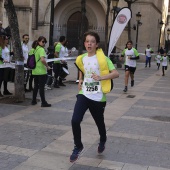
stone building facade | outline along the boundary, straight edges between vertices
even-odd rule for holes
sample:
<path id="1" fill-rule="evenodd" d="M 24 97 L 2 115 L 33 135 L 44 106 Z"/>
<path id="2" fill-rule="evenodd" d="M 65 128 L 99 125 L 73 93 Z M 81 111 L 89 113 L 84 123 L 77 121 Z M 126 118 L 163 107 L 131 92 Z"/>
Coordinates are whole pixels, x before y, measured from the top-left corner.
<path id="1" fill-rule="evenodd" d="M 165 24 L 167 22 L 168 8 L 169 0 L 138 0 L 131 6 L 132 13 L 131 26 L 132 24 L 131 32 L 132 40 L 135 46 L 136 34 L 136 30 L 133 30 L 133 27 L 136 23 L 136 13 L 140 12 L 142 16 L 141 19 L 142 24 L 139 28 L 138 41 L 138 52 L 144 52 L 147 44 L 150 44 L 154 51 L 157 51 L 158 45 L 160 39 L 160 45 L 163 46 L 165 45 L 166 29 L 164 24 L 161 30 L 161 36 L 159 36 L 160 32 L 160 28 L 159 23 L 162 19 Z M 51 0 L 13 0 L 16 10 L 18 18 L 20 34 L 21 36 L 26 33 L 30 35 L 30 43 L 36 39 L 41 35 L 45 36 L 48 41 L 49 37 L 51 6 Z M 57 41 L 61 35 L 65 35 L 69 40 L 69 47 L 78 47 L 78 43 L 77 45 L 79 35 L 81 18 L 81 0 L 55 0 L 54 11 L 54 41 Z M 101 40 L 101 46 L 104 47 L 105 41 L 105 22 L 107 7 L 107 0 L 86 0 L 86 13 L 85 26 L 86 30 L 93 30 L 99 33 Z M 117 49 L 117 53 L 124 49 L 126 43 L 128 39 L 128 32 L 126 28 L 123 32 L 116 45 Z M 0 0 L 0 9 L 1 13 L 0 18 L 3 22 L 3 27 L 8 26 L 8 22 L 5 10 L 3 7 L 3 1 L 5 0 Z M 118 7 L 121 8 L 127 6 L 127 3 L 123 0 L 119 0 Z M 113 13 L 110 12 L 109 17 L 109 31 L 113 21 Z M 112 9 L 112 1 L 110 9 Z"/>

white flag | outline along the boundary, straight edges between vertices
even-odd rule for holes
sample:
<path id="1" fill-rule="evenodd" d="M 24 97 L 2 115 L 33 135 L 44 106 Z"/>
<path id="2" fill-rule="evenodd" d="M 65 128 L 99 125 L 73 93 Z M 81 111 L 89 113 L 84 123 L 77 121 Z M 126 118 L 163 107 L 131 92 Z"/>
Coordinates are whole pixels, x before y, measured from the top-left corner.
<path id="1" fill-rule="evenodd" d="M 124 29 L 130 19 L 131 19 L 132 15 L 131 10 L 129 8 L 125 7 L 126 8 L 122 8 L 117 15 L 115 20 L 112 26 L 110 33 L 109 43 L 108 52 L 108 57 L 109 57 L 115 45 Z"/>

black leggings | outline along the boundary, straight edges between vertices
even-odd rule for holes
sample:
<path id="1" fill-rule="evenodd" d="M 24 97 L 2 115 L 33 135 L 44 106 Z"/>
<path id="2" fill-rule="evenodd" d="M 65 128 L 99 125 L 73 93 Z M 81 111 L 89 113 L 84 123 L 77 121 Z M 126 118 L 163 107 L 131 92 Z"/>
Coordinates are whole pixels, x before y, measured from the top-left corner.
<path id="1" fill-rule="evenodd" d="M 80 148 L 84 146 L 83 145 L 81 139 L 81 129 L 80 124 L 83 119 L 85 112 L 89 109 L 92 116 L 98 128 L 98 129 L 100 136 L 100 142 L 106 142 L 106 130 L 104 120 L 104 112 L 106 104 L 106 102 L 100 102 L 94 101 L 90 99 L 89 99 L 83 95 L 79 94 L 78 96 L 77 94 L 77 100 L 74 108 L 74 112 L 72 118 L 72 127 L 74 139 L 74 143 L 76 147 Z"/>
<path id="2" fill-rule="evenodd" d="M 33 97 L 33 101 L 36 101 L 36 99 L 38 91 L 39 89 L 39 92 L 41 99 L 42 104 L 46 103 L 45 97 L 45 93 L 44 89 L 46 81 L 47 75 L 36 75 L 32 76 L 34 77 L 34 82 Z"/>

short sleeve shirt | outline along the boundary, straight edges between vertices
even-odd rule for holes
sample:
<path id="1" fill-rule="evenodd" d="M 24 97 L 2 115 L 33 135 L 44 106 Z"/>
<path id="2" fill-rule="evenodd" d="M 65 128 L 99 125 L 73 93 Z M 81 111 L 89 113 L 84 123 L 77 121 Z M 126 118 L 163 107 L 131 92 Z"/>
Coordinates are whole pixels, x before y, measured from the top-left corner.
<path id="1" fill-rule="evenodd" d="M 152 48 L 148 48 L 150 49 L 146 48 L 145 52 L 146 50 L 146 55 L 147 57 L 151 57 L 151 52 L 153 51 Z"/>
<path id="2" fill-rule="evenodd" d="M 91 77 L 93 73 L 98 74 L 96 75 L 100 75 L 99 65 L 97 59 L 96 55 L 89 57 L 88 56 L 84 56 L 83 59 L 83 63 L 85 71 L 83 84 L 82 87 L 82 92 L 81 90 L 79 94 L 83 94 L 84 95 L 88 98 L 95 101 L 106 101 L 106 95 L 101 91 L 94 94 L 86 94 L 85 89 L 86 88 L 85 85 L 86 83 L 90 84 L 88 83 L 98 83 L 101 87 L 101 81 L 96 81 L 92 78 Z M 114 70 L 115 68 L 113 64 L 109 58 L 107 56 L 106 58 L 108 65 L 109 71 Z"/>
<path id="3" fill-rule="evenodd" d="M 58 43 L 55 48 L 55 52 L 58 52 L 59 54 L 59 58 L 61 58 L 65 57 L 65 52 L 66 54 L 65 47 L 60 43 Z M 60 61 L 56 61 L 53 63 L 60 63 Z"/>
<path id="4" fill-rule="evenodd" d="M 163 56 L 162 59 L 162 66 L 168 66 L 168 57 L 167 56 Z"/>
<path id="5" fill-rule="evenodd" d="M 41 57 L 45 57 L 46 56 L 44 48 L 40 46 L 37 46 L 35 50 L 36 65 L 36 68 L 32 70 L 32 74 L 35 75 L 43 75 L 47 74 L 47 69 L 45 65 L 41 62 Z"/>
<path id="6" fill-rule="evenodd" d="M 122 56 L 125 56 L 125 65 L 129 66 L 130 67 L 136 67 L 136 60 L 132 60 L 128 59 L 129 56 L 133 58 L 137 57 L 138 55 L 139 57 L 138 51 L 134 48 L 130 49 L 124 49 L 122 53 Z"/>

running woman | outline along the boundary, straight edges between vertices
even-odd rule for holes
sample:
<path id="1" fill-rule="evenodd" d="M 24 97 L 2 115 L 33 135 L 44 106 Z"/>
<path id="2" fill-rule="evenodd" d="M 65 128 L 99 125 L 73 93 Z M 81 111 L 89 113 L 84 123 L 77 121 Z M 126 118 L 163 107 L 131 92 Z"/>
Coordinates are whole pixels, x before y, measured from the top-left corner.
<path id="1" fill-rule="evenodd" d="M 79 82 L 78 86 L 79 90 L 79 94 L 77 96 L 77 100 L 75 105 L 71 123 L 72 123 L 72 127 L 74 142 L 75 146 L 72 153 L 70 157 L 70 162 L 74 162 L 78 159 L 84 148 L 83 144 L 81 140 L 81 129 L 80 125 L 83 119 L 85 112 L 89 109 L 92 116 L 98 128 L 100 136 L 100 141 L 98 147 L 98 153 L 102 153 L 105 149 L 105 144 L 107 139 L 106 134 L 106 130 L 104 120 L 104 112 L 106 104 L 106 93 L 110 93 L 112 86 L 111 79 L 119 77 L 119 73 L 117 71 L 109 58 L 104 55 L 102 49 L 98 49 L 99 41 L 100 43 L 100 38 L 98 34 L 94 32 L 86 32 L 84 35 L 84 45 L 86 49 L 87 53 L 81 55 L 77 57 L 76 61 L 76 65 L 79 70 Z"/>
<path id="2" fill-rule="evenodd" d="M 139 58 L 139 55 L 137 50 L 136 49 L 132 47 L 132 43 L 133 44 L 131 40 L 127 42 L 127 48 L 123 50 L 123 51 L 121 55 L 121 60 L 122 60 L 124 56 L 125 58 L 125 87 L 123 91 L 126 92 L 128 91 L 128 81 L 130 75 L 131 78 L 131 87 L 135 86 L 134 85 L 134 75 L 136 68 L 136 60 L 140 59 Z"/>

